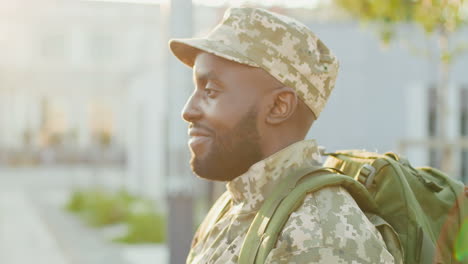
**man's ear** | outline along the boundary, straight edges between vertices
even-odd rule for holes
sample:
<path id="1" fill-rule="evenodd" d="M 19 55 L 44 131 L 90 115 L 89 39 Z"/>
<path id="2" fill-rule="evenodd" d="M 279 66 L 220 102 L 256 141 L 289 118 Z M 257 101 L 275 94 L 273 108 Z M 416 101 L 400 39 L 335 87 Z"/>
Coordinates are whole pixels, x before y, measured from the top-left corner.
<path id="1" fill-rule="evenodd" d="M 285 121 L 291 117 L 295 112 L 298 106 L 298 99 L 296 93 L 292 88 L 284 86 L 285 87 L 278 88 L 272 91 L 273 104 L 266 116 L 266 122 L 272 125 L 277 125 Z"/>

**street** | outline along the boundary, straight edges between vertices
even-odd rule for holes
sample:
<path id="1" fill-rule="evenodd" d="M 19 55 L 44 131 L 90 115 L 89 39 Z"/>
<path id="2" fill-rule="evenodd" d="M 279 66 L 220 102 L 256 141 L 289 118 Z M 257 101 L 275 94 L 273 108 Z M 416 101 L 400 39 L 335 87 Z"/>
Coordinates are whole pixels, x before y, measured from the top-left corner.
<path id="1" fill-rule="evenodd" d="M 82 167 L 73 168 L 61 167 L 40 167 L 36 168 L 0 168 L 0 263 L 15 264 L 27 264 L 31 263 L 42 264 L 103 264 L 108 263 L 119 264 L 162 263 L 167 262 L 167 248 L 163 245 L 141 245 L 133 246 L 111 243 L 106 237 L 104 231 L 90 228 L 82 223 L 78 218 L 62 209 L 67 200 L 71 190 L 76 187 L 98 184 L 111 188 L 118 188 L 122 183 L 123 171 L 113 168 L 97 169 Z"/>

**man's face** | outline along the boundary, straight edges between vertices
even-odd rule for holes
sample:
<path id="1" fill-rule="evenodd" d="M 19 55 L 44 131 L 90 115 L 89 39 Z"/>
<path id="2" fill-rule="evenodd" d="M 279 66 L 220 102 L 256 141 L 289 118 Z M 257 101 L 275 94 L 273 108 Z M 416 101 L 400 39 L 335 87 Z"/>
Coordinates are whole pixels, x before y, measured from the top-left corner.
<path id="1" fill-rule="evenodd" d="M 194 172 L 200 177 L 212 180 L 229 181 L 247 171 L 249 167 L 263 158 L 260 141 L 260 134 L 258 130 L 259 114 L 259 103 L 265 90 L 260 88 L 265 85 L 265 73 L 260 69 L 251 67 L 226 60 L 217 56 L 206 53 L 200 53 L 196 58 L 193 70 L 195 86 L 195 90 L 187 102 L 182 114 L 184 119 L 189 123 L 189 144 L 192 154 L 191 165 Z"/>

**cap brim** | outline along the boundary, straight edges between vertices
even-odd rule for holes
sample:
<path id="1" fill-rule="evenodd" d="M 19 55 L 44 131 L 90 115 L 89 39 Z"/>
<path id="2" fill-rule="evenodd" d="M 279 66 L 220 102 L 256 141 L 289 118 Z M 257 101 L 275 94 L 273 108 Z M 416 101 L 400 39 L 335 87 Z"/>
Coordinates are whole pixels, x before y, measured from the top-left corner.
<path id="1" fill-rule="evenodd" d="M 173 54 L 181 61 L 189 67 L 193 67 L 197 55 L 202 52 L 206 52 L 223 58 L 229 60 L 255 67 L 260 67 L 258 65 L 231 48 L 217 41 L 204 38 L 192 38 L 190 39 L 173 39 L 169 41 L 169 46 Z"/>

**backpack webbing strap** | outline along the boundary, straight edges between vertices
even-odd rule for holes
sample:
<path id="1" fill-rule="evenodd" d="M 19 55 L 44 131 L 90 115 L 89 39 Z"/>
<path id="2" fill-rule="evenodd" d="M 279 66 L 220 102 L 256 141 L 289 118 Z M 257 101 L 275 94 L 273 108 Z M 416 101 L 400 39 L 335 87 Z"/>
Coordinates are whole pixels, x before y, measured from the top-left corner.
<path id="1" fill-rule="evenodd" d="M 321 167 L 309 167 L 297 171 L 293 174 L 287 177 L 278 183 L 272 191 L 270 196 L 266 199 L 256 215 L 249 228 L 241 249 L 238 261 L 238 263 L 254 263 L 260 245 L 263 239 L 263 235 L 268 225 L 268 221 L 273 215 L 276 209 L 281 202 L 295 187 L 302 176 L 319 171 L 326 171 Z"/>
<path id="2" fill-rule="evenodd" d="M 323 188 L 327 186 L 334 186 L 339 185 L 344 187 L 351 193 L 363 210 L 371 212 L 377 212 L 377 208 L 364 186 L 363 186 L 350 177 L 337 174 L 330 174 L 326 168 L 308 168 L 297 172 L 280 182 L 270 196 L 265 201 L 253 221 L 248 231 L 240 252 L 239 263 L 264 263 L 269 253 L 276 243 L 277 239 L 282 228 L 288 219 L 290 214 L 296 210 L 301 205 L 306 194 Z M 323 174 L 312 174 L 320 172 Z M 322 173 L 327 172 L 327 174 Z"/>
<path id="3" fill-rule="evenodd" d="M 365 213 L 370 222 L 375 226 L 380 233 L 387 247 L 387 249 L 394 258 L 395 264 L 404 264 L 404 250 L 398 234 L 390 224 L 381 217 L 375 214 L 369 213 Z"/>
<path id="4" fill-rule="evenodd" d="M 229 205 L 231 200 L 228 192 L 224 192 L 217 200 L 213 206 L 212 206 L 207 215 L 202 223 L 199 227 L 194 237 L 196 239 L 202 238 L 206 236 L 210 227 L 214 225 L 224 213 Z M 197 240 L 193 240 L 195 241 L 192 241 L 192 247 L 196 244 Z"/>

